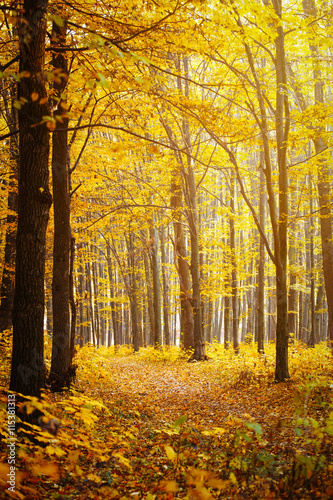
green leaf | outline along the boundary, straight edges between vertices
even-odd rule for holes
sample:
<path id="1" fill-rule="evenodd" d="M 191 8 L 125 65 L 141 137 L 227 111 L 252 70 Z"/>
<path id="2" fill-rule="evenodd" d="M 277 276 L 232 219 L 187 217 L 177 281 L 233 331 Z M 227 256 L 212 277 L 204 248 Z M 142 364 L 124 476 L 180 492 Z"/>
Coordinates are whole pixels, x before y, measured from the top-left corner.
<path id="1" fill-rule="evenodd" d="M 56 14 L 52 16 L 52 18 L 55 23 L 56 24 L 60 27 L 63 27 L 64 25 L 64 20 L 58 15 Z"/>
<path id="2" fill-rule="evenodd" d="M 261 424 L 255 423 L 245 423 L 246 427 L 251 430 L 254 430 L 257 435 L 262 435 L 262 429 L 260 425 Z"/>
<path id="3" fill-rule="evenodd" d="M 186 421 L 187 417 L 187 415 L 184 415 L 182 416 L 176 420 L 173 424 L 170 425 L 173 427 L 177 427 L 181 425 Z"/>

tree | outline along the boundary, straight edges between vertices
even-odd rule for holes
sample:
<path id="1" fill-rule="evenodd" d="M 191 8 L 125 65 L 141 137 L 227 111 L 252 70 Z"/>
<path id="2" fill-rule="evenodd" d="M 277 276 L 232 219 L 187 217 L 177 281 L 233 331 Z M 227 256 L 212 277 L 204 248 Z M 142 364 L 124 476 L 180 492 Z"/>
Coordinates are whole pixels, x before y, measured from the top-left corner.
<path id="1" fill-rule="evenodd" d="M 44 361 L 43 357 L 44 347 L 43 329 L 44 317 L 44 281 L 45 259 L 46 229 L 52 200 L 48 183 L 49 131 L 42 117 L 49 115 L 44 78 L 44 70 L 47 0 L 24 0 L 23 13 L 20 25 L 20 77 L 18 95 L 18 100 L 22 104 L 19 110 L 19 152 L 18 213 L 17 245 L 13 318 L 13 350 L 11 372 L 10 389 L 27 395 L 40 396 L 40 391 L 44 384 Z"/>
<path id="2" fill-rule="evenodd" d="M 71 380 L 70 327 L 70 313 L 69 309 L 70 297 L 70 285 L 69 274 L 70 262 L 69 258 L 70 252 L 70 205 L 68 167 L 68 150 L 67 129 L 69 121 L 66 112 L 67 105 L 65 97 L 65 91 L 68 79 L 67 60 L 62 50 L 66 42 L 66 33 L 67 29 L 66 22 L 61 20 L 53 23 L 52 36 L 52 46 L 55 51 L 53 55 L 53 87 L 54 91 L 53 102 L 55 109 L 54 116 L 55 122 L 48 122 L 54 129 L 52 145 L 52 175 L 54 210 L 53 276 L 52 287 L 53 322 L 52 357 L 49 381 L 53 390 L 60 390 L 65 385 L 69 385 Z"/>
<path id="3" fill-rule="evenodd" d="M 4 263 L 0 289 L 0 333 L 12 326 L 12 313 L 14 297 L 14 284 L 15 278 L 14 274 L 16 247 L 17 202 L 18 160 L 19 162 L 18 145 L 18 137 L 14 135 L 10 139 L 10 169 L 8 185 L 8 208 L 9 212 L 6 218 L 6 231 L 4 255 Z M 3 92 L 3 96 L 6 119 L 8 127 L 11 132 L 15 131 L 17 127 L 17 109 L 13 106 L 15 98 L 16 86 L 12 81 L 8 86 L 7 90 Z"/>
<path id="4" fill-rule="evenodd" d="M 320 211 L 320 218 L 321 238 L 323 262 L 323 271 L 325 283 L 325 287 L 328 309 L 328 323 L 329 339 L 333 348 L 333 251 L 331 203 L 331 188 L 329 179 L 330 173 L 329 162 L 329 158 L 325 152 L 327 145 L 323 137 L 324 127 L 319 125 L 317 128 L 317 133 L 313 139 L 316 155 L 319 155 L 318 176 L 318 181 L 317 185 Z M 309 44 L 313 69 L 314 95 L 315 105 L 324 105 L 324 82 L 320 66 L 320 55 L 318 46 L 315 40 L 309 35 Z M 303 0 L 302 3 L 304 12 L 310 22 L 318 16 L 316 5 L 314 0 Z M 304 100 L 301 100 L 302 104 L 304 109 Z"/>

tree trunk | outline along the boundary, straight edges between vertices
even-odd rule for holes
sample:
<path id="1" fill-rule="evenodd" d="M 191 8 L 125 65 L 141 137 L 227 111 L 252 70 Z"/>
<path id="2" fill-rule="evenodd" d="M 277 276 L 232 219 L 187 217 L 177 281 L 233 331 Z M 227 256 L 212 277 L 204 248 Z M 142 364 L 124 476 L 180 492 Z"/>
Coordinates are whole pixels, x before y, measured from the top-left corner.
<path id="1" fill-rule="evenodd" d="M 76 323 L 77 311 L 75 297 L 74 274 L 75 250 L 75 238 L 71 236 L 70 249 L 70 261 L 69 284 L 69 296 L 71 311 L 70 337 L 70 366 L 71 366 L 74 358 L 75 352 Z"/>
<path id="2" fill-rule="evenodd" d="M 257 322 L 258 339 L 257 337 L 258 347 L 258 353 L 264 353 L 265 322 L 265 310 L 264 306 L 265 290 L 265 247 L 262 236 L 260 237 L 259 248 L 258 278 L 257 307 L 257 313 L 258 317 Z M 259 220 L 262 228 L 264 229 L 265 225 L 265 204 L 264 185 L 263 154 L 261 150 L 260 155 L 260 178 L 259 211 Z"/>
<path id="3" fill-rule="evenodd" d="M 194 347 L 194 341 L 193 332 L 194 324 L 192 308 L 189 298 L 190 290 L 191 286 L 190 281 L 190 275 L 188 263 L 186 259 L 187 255 L 185 242 L 185 238 L 180 210 L 182 206 L 182 184 L 180 171 L 182 167 L 179 155 L 175 155 L 178 161 L 178 169 L 174 169 L 172 175 L 170 204 L 174 211 L 174 223 L 173 223 L 175 239 L 174 244 L 175 258 L 180 284 L 180 299 L 181 323 L 183 330 L 181 328 L 181 342 L 186 350 Z M 172 142 L 169 136 L 170 141 Z"/>
<path id="4" fill-rule="evenodd" d="M 231 267 L 231 279 L 232 301 L 232 328 L 233 348 L 237 354 L 239 350 L 238 331 L 238 299 L 236 259 L 235 238 L 235 225 L 234 221 L 235 211 L 235 205 L 234 201 L 235 193 L 234 174 L 232 173 L 231 181 L 230 186 L 230 206 L 231 214 L 229 218 L 230 234 Z"/>
<path id="5" fill-rule="evenodd" d="M 187 173 L 183 172 L 184 176 L 184 181 L 186 189 L 186 200 L 188 204 L 187 217 L 190 232 L 191 248 L 191 258 L 190 271 L 192 279 L 192 295 L 191 302 L 193 314 L 193 326 L 194 348 L 193 359 L 199 360 L 204 358 L 205 354 L 205 345 L 203 340 L 201 292 L 200 273 L 200 260 L 199 237 L 197 214 L 196 191 L 194 168 L 191 157 L 191 141 L 189 124 L 186 118 L 183 121 L 183 130 L 187 163 Z M 189 76 L 188 57 L 184 57 L 183 61 L 185 77 L 185 97 L 189 98 L 189 85 L 188 80 Z"/>
<path id="6" fill-rule="evenodd" d="M 47 97 L 43 78 L 45 47 L 47 0 L 24 0 L 20 37 L 20 72 L 28 72 L 31 76 L 20 78 L 18 98 L 27 100 L 19 111 L 19 149 L 20 155 L 18 193 L 18 218 L 15 287 L 13 318 L 13 350 L 11 372 L 10 390 L 33 396 L 39 397 L 41 389 L 44 385 L 44 340 L 43 336 L 44 316 L 44 286 L 46 231 L 52 199 L 49 189 L 48 161 L 49 155 L 49 133 L 46 125 L 39 125 L 45 115 L 49 114 L 48 106 L 39 102 L 40 98 Z M 39 99 L 32 101 L 31 94 L 38 95 Z"/>
<path id="7" fill-rule="evenodd" d="M 110 246 L 109 242 L 107 242 L 107 264 L 109 280 L 110 291 L 110 295 L 111 301 L 110 300 L 111 313 L 112 323 L 114 335 L 114 342 L 115 350 L 121 343 L 119 332 L 119 327 L 118 320 L 117 307 L 116 303 L 114 299 L 114 282 L 113 277 L 112 266 Z"/>
<path id="8" fill-rule="evenodd" d="M 144 251 L 143 260 L 144 258 L 145 277 L 145 281 L 147 297 L 147 304 L 149 324 L 149 342 L 148 339 L 148 331 L 146 340 L 148 344 L 154 344 L 155 334 L 155 329 L 154 308 L 154 304 L 152 286 L 151 279 L 149 261 L 148 254 Z"/>
<path id="9" fill-rule="evenodd" d="M 94 292 L 94 299 L 93 304 L 94 310 L 95 328 L 97 344 L 97 347 L 100 347 L 100 319 L 99 306 L 98 299 L 99 291 L 97 275 L 97 265 L 95 260 L 93 260 L 92 265 L 92 277 Z"/>
<path id="10" fill-rule="evenodd" d="M 230 340 L 230 297 L 226 295 L 224 298 L 224 344 L 224 348 L 227 349 L 229 348 Z"/>
<path id="11" fill-rule="evenodd" d="M 169 320 L 169 289 L 167 276 L 166 271 L 167 259 L 166 261 L 165 242 L 165 235 L 164 230 L 162 227 L 160 240 L 161 246 L 162 281 L 163 291 L 163 310 L 164 332 L 164 339 L 165 345 L 169 346 L 171 343 L 170 329 Z"/>
<path id="12" fill-rule="evenodd" d="M 93 299 L 92 288 L 91 273 L 91 269 L 90 262 L 89 260 L 86 264 L 86 281 L 87 285 L 88 301 L 89 307 L 88 305 L 89 316 L 91 324 L 92 340 L 93 345 L 96 346 L 96 339 L 95 320 L 94 316 Z"/>
<path id="13" fill-rule="evenodd" d="M 154 306 L 154 329 L 155 333 L 154 340 L 154 347 L 162 347 L 162 334 L 161 311 L 161 301 L 160 278 L 160 268 L 158 256 L 158 237 L 156 228 L 151 227 L 149 231 L 151 243 L 150 248 L 150 259 L 153 278 L 153 286 L 154 298 L 153 302 Z"/>
<path id="14" fill-rule="evenodd" d="M 9 183 L 8 208 L 12 213 L 7 214 L 7 223 L 5 243 L 3 270 L 0 291 L 0 333 L 12 326 L 12 315 L 14 296 L 14 289 L 15 277 L 14 270 L 15 266 L 16 244 L 16 233 L 18 202 L 17 185 L 19 162 L 19 157 L 18 138 L 14 136 L 10 138 L 10 162 L 13 166 L 10 174 Z M 16 92 L 16 85 L 12 84 L 9 94 L 9 100 L 12 102 L 6 104 L 5 109 L 11 109 L 11 113 L 7 117 L 7 121 L 11 132 L 17 128 L 17 110 L 11 104 L 14 99 L 12 93 Z"/>
<path id="15" fill-rule="evenodd" d="M 134 238 L 132 232 L 130 232 L 127 244 L 128 248 L 129 261 L 130 265 L 130 291 L 129 295 L 132 323 L 132 342 L 135 352 L 138 352 L 141 344 L 141 338 L 139 320 L 138 306 L 137 299 L 137 281 L 135 259 L 134 250 Z"/>
<path id="16" fill-rule="evenodd" d="M 84 283 L 83 273 L 82 258 L 80 254 L 79 253 L 80 261 L 80 266 L 78 272 L 78 294 L 79 306 L 80 326 L 79 324 L 80 332 L 80 347 L 83 347 L 84 343 L 84 328 L 83 321 L 84 323 L 83 306 L 83 299 L 84 295 L 83 291 Z"/>
<path id="17" fill-rule="evenodd" d="M 69 368 L 71 363 L 70 346 L 70 312 L 69 308 L 70 296 L 69 270 L 70 264 L 69 258 L 70 246 L 70 208 L 69 185 L 67 163 L 67 131 L 58 129 L 68 128 L 68 119 L 64 113 L 63 105 L 65 105 L 63 95 L 67 82 L 67 60 L 62 52 L 58 52 L 53 55 L 54 87 L 54 104 L 57 108 L 54 113 L 55 118 L 62 118 L 56 121 L 56 127 L 53 137 L 52 160 L 52 172 L 54 207 L 54 233 L 53 256 L 53 279 L 52 286 L 53 320 L 52 359 L 49 380 L 52 390 L 56 391 L 70 385 L 71 379 Z M 66 42 L 66 23 L 62 28 L 53 23 L 52 38 L 52 46 L 60 49 Z"/>

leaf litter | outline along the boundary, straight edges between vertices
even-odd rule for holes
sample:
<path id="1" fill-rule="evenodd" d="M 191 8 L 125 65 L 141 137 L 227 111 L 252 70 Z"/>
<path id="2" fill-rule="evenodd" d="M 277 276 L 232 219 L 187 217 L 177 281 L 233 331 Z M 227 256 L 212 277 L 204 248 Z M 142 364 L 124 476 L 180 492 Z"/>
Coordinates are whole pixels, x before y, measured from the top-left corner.
<path id="1" fill-rule="evenodd" d="M 6 445 L 1 447 L 0 493 L 4 498 L 59 499 L 164 499 L 181 498 L 192 499 L 237 498 L 306 499 L 333 497 L 333 458 L 332 454 L 333 418 L 332 358 L 329 349 L 323 344 L 311 350 L 295 342 L 290 348 L 291 380 L 281 384 L 274 384 L 274 346 L 268 344 L 265 355 L 258 355 L 254 343 L 242 344 L 239 356 L 215 343 L 207 347 L 209 362 L 187 363 L 188 356 L 178 348 L 154 350 L 148 346 L 135 355 L 129 347 L 103 348 L 84 347 L 77 353 L 78 373 L 75 385 L 72 390 L 59 394 L 45 393 L 43 404 L 46 411 L 61 420 L 62 426 L 57 437 L 48 443 L 34 443 L 20 437 L 16 443 L 18 483 L 15 495 L 10 493 L 6 484 L 8 469 Z M 5 396 L 2 396 L 1 420 L 6 421 Z M 4 431 L 4 443 L 8 437 Z"/>

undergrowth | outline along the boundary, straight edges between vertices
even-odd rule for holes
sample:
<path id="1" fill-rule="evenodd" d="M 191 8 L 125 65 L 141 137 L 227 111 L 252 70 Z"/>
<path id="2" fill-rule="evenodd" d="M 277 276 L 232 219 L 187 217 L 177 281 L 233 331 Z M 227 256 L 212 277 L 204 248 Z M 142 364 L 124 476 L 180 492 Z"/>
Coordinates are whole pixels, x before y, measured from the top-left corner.
<path id="1" fill-rule="evenodd" d="M 255 343 L 250 342 L 242 344 L 238 355 L 215 342 L 207 346 L 208 362 L 188 363 L 189 354 L 176 347 L 155 349 L 147 347 L 134 354 L 130 346 L 97 349 L 88 345 L 77 352 L 76 361 L 78 366 L 76 383 L 71 390 L 60 394 L 52 394 L 46 390 L 42 403 L 45 413 L 60 420 L 62 426 L 56 438 L 32 428 L 34 440 L 20 434 L 15 443 L 15 493 L 8 490 L 8 415 L 7 410 L 10 361 L 8 340 L 1 350 L 0 371 L 2 390 L 0 410 L 1 437 L 0 498 L 51 499 L 160 499 L 264 498 L 311 499 L 333 497 L 333 460 L 331 452 L 333 441 L 333 401 L 332 354 L 324 343 L 310 349 L 296 341 L 290 345 L 290 366 L 291 380 L 283 384 L 274 384 L 275 347 L 273 343 L 265 346 L 265 354 L 258 354 Z M 50 361 L 50 346 L 46 343 L 46 363 Z M 41 405 L 37 400 L 32 399 L 31 405 Z"/>

